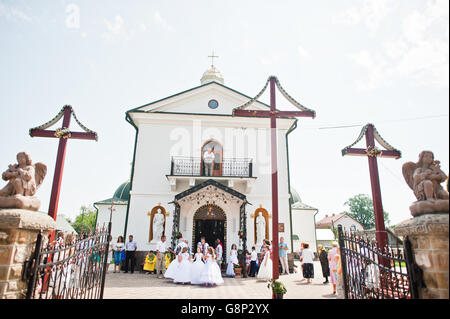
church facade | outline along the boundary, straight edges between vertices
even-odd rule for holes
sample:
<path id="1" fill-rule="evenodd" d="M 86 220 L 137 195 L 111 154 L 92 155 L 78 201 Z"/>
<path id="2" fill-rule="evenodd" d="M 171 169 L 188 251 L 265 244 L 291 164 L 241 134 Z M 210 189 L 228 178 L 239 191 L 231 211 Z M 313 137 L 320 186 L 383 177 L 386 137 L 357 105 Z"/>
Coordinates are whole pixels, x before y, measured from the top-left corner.
<path id="1" fill-rule="evenodd" d="M 217 238 L 221 240 L 226 256 L 234 243 L 241 249 L 251 250 L 254 245 L 258 250 L 264 238 L 272 240 L 272 209 L 270 146 L 270 121 L 266 118 L 232 116 L 233 109 L 247 103 L 252 98 L 225 85 L 220 72 L 213 66 L 201 77 L 201 85 L 185 91 L 127 111 L 126 119 L 136 130 L 131 179 L 127 184 L 129 194 L 124 205 L 124 197 L 116 201 L 117 205 L 113 214 L 113 239 L 119 235 L 133 235 L 138 244 L 138 250 L 147 251 L 155 248 L 161 234 L 165 234 L 173 247 L 182 239 L 186 239 L 193 249 L 203 236 L 211 246 Z M 277 123 L 279 209 L 279 234 L 292 249 L 293 220 L 291 207 L 292 200 L 289 182 L 288 136 L 296 127 L 296 118 L 278 118 Z M 113 199 L 95 203 L 99 212 L 96 224 L 109 221 L 109 207 Z M 269 110 L 269 106 L 257 100 L 248 109 Z M 315 238 L 305 240 L 315 245 Z M 314 229 L 314 224 L 307 226 Z"/>

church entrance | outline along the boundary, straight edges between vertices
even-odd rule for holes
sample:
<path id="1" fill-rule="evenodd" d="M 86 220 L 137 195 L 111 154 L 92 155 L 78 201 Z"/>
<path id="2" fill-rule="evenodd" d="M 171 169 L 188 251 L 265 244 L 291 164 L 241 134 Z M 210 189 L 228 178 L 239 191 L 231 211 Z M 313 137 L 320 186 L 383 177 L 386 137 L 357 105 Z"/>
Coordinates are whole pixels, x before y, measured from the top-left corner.
<path id="1" fill-rule="evenodd" d="M 201 241 L 201 237 L 205 237 L 205 241 L 211 246 L 215 247 L 215 243 L 216 239 L 220 239 L 223 247 L 223 260 L 226 255 L 226 216 L 223 210 L 219 206 L 215 205 L 209 205 L 209 204 L 200 207 L 194 215 L 193 230 L 193 252 L 196 252 L 196 247 L 197 243 Z"/>

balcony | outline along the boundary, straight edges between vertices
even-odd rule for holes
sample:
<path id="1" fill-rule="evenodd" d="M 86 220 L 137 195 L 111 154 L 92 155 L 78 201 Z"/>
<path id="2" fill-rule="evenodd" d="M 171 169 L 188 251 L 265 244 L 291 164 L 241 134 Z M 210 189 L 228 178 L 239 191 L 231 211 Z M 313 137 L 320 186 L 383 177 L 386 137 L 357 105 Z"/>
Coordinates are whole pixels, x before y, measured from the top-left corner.
<path id="1" fill-rule="evenodd" d="M 251 187 L 255 178 L 253 175 L 253 164 L 252 159 L 246 158 L 225 158 L 220 161 L 215 161 L 213 167 L 213 172 L 212 176 L 205 176 L 204 163 L 200 157 L 171 157 L 171 164 L 170 175 L 166 175 L 174 192 L 176 190 L 177 180 L 189 180 L 189 186 L 193 186 L 208 179 L 213 179 L 218 181 L 229 187 L 234 187 L 234 181 L 245 182 L 247 191 L 250 191 Z"/>

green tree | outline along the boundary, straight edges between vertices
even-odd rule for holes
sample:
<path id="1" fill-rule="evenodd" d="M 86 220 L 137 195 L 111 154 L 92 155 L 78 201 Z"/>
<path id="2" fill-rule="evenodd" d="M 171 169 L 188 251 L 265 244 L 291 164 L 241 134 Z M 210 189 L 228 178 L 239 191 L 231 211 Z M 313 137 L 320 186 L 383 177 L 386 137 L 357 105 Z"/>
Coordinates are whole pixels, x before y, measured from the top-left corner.
<path id="1" fill-rule="evenodd" d="M 370 229 L 375 227 L 375 217 L 374 213 L 373 202 L 370 196 L 365 194 L 359 194 L 349 199 L 343 204 L 349 207 L 349 211 L 343 212 L 346 213 L 355 219 L 363 225 L 365 229 Z M 383 211 L 385 223 L 387 226 L 389 223 L 389 217 L 387 212 Z"/>
<path id="2" fill-rule="evenodd" d="M 82 206 L 80 209 L 80 214 L 76 217 L 74 222 L 73 223 L 71 222 L 73 228 L 80 234 L 82 233 L 87 234 L 90 232 L 94 232 L 95 230 L 96 224 L 96 210 L 92 207 Z"/>

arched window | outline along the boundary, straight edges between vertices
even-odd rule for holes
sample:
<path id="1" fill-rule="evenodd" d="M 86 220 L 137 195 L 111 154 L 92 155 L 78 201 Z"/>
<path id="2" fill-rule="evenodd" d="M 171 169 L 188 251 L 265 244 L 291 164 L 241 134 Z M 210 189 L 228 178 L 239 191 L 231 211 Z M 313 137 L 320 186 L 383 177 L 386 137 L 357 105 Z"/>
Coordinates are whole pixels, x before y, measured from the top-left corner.
<path id="1" fill-rule="evenodd" d="M 204 154 L 210 150 L 210 148 L 213 152 L 215 156 L 213 167 L 213 172 L 212 176 L 222 176 L 223 153 L 223 149 L 222 145 L 218 142 L 214 140 L 210 140 L 206 141 L 202 147 L 201 152 L 201 175 L 205 175 L 205 168 L 203 158 Z"/>

